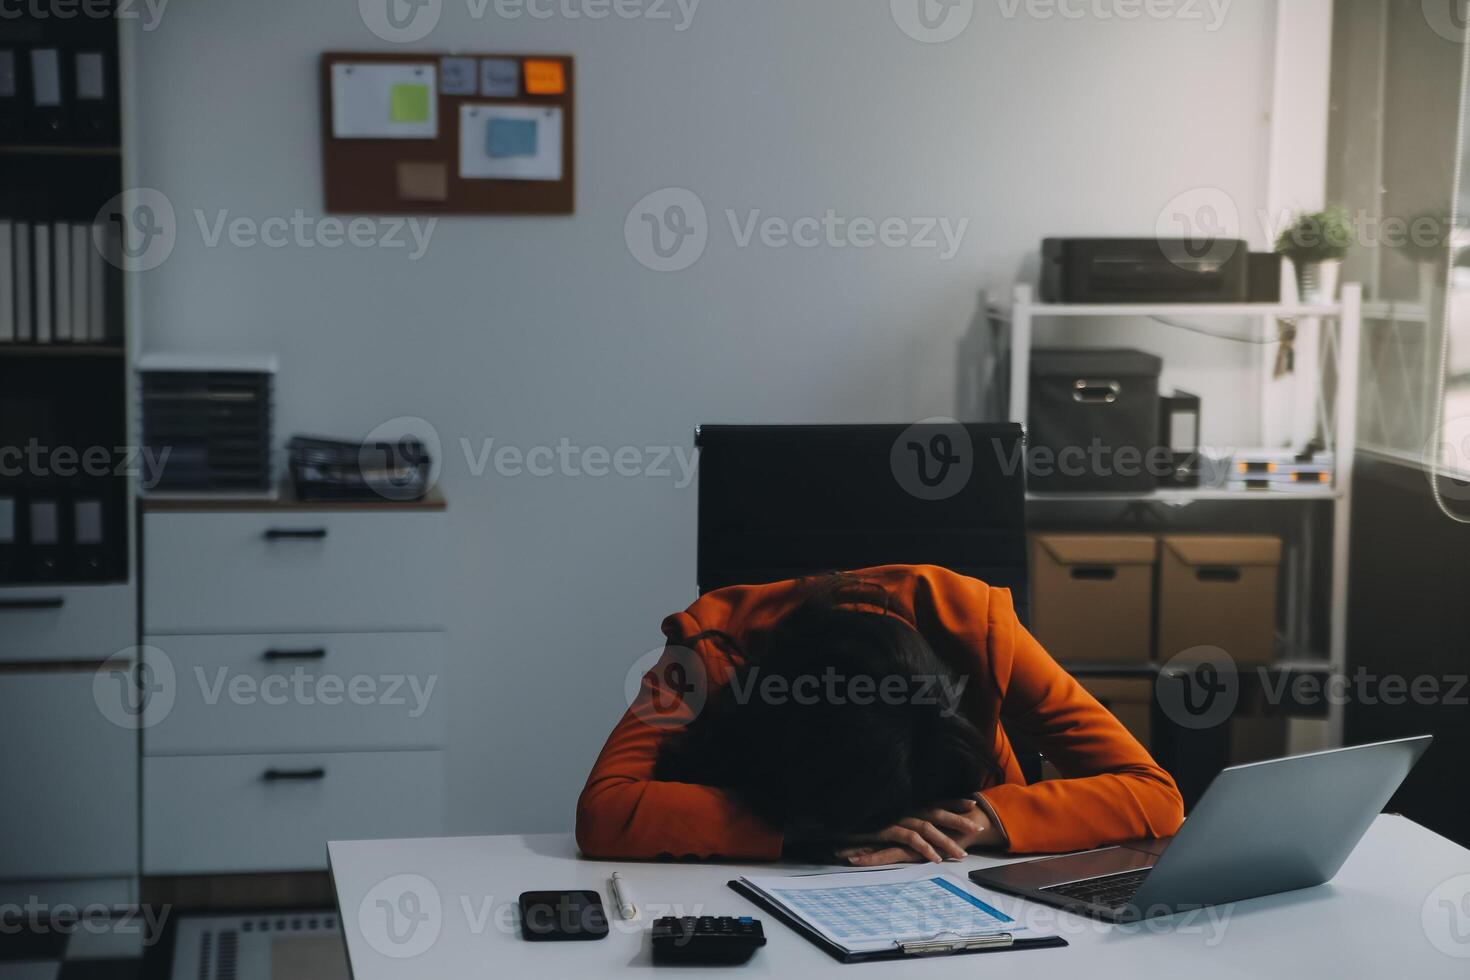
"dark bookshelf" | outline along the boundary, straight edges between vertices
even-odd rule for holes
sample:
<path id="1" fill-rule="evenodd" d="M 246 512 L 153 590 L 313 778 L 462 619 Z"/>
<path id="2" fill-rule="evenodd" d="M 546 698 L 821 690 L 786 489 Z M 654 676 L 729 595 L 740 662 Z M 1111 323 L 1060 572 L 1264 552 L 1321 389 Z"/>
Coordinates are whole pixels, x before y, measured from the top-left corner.
<path id="1" fill-rule="evenodd" d="M 108 222 L 107 207 L 123 190 L 122 169 L 118 25 L 114 4 L 91 4 L 75 17 L 35 16 L 28 7 L 0 21 L 0 48 L 14 67 L 15 95 L 0 90 L 0 218 L 11 229 L 12 284 L 18 271 L 16 240 L 24 229 L 29 245 L 30 327 L 17 329 L 17 340 L 0 343 L 0 585 L 120 583 L 130 578 L 128 410 L 131 375 L 126 350 L 120 273 L 115 262 L 100 266 L 108 284 L 101 310 L 104 341 L 90 329 L 84 340 L 59 339 L 61 323 L 95 325 L 96 316 L 58 320 L 57 313 L 85 293 L 90 309 L 96 269 L 76 266 L 102 257 L 98 245 L 106 236 L 66 237 L 70 252 L 56 246 L 58 225 L 67 236 L 82 236 L 72 228 Z M 35 226 L 51 225 L 50 282 L 37 282 Z M 50 342 L 35 342 L 39 289 L 48 289 L 53 319 Z M 14 316 L 20 309 L 14 286 L 0 298 Z M 53 267 L 64 258 L 68 263 L 65 279 Z M 86 274 L 85 286 L 72 282 L 73 276 Z"/>

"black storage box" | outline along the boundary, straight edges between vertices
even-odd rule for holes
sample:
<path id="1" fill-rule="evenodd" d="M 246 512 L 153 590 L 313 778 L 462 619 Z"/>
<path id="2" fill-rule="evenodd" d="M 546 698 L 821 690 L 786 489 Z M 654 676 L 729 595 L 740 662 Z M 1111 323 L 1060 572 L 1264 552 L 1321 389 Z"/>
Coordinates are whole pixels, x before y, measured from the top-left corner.
<path id="1" fill-rule="evenodd" d="M 1246 241 L 1223 239 L 1194 243 L 1184 239 L 1162 240 L 1155 238 L 1051 238 L 1043 240 L 1042 255 L 1041 295 L 1044 302 L 1059 303 L 1222 303 L 1245 302 L 1250 296 L 1250 253 Z"/>
<path id="2" fill-rule="evenodd" d="M 1160 425 L 1159 379 L 1163 360 L 1153 355 L 1130 349 L 1067 349 L 1033 349 L 1029 390 L 1028 481 L 1031 488 L 1043 492 L 1147 492 L 1156 488 L 1161 472 L 1173 463 L 1168 447 L 1156 446 Z"/>

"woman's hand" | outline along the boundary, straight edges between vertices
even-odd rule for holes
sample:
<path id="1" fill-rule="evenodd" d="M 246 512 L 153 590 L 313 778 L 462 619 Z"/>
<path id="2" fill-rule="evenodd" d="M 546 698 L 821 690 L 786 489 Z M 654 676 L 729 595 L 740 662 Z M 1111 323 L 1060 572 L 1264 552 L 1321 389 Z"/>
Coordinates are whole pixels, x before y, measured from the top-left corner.
<path id="1" fill-rule="evenodd" d="M 850 846 L 837 851 L 836 856 L 857 868 L 923 861 L 939 863 L 947 859 L 963 859 L 971 847 L 1000 847 L 1006 844 L 1005 836 L 986 806 L 974 799 L 948 801 L 941 806 L 925 810 L 879 832 L 853 839 Z"/>

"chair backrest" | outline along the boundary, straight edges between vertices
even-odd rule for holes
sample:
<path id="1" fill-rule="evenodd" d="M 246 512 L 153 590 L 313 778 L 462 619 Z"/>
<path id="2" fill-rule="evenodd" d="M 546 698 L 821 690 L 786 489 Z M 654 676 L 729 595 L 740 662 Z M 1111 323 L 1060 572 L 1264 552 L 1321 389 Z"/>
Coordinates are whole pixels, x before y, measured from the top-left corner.
<path id="1" fill-rule="evenodd" d="M 701 593 L 732 584 L 759 584 L 818 572 L 897 564 L 935 564 L 1011 590 L 1024 622 L 1028 608 L 1025 497 L 1024 434 L 1018 424 L 966 424 L 940 421 L 912 425 L 758 426 L 703 426 L 698 429 L 699 473 L 698 586 Z"/>
<path id="2" fill-rule="evenodd" d="M 727 585 L 767 583 L 815 573 L 897 564 L 934 564 L 1011 590 L 1020 622 L 1029 624 L 1028 553 L 1026 548 L 1024 434 L 1020 424 L 966 424 L 938 421 L 910 425 L 760 426 L 702 426 L 695 432 L 699 458 L 697 585 L 701 594 Z M 1007 730 L 1027 782 L 1040 780 L 1043 761 L 1027 738 Z"/>

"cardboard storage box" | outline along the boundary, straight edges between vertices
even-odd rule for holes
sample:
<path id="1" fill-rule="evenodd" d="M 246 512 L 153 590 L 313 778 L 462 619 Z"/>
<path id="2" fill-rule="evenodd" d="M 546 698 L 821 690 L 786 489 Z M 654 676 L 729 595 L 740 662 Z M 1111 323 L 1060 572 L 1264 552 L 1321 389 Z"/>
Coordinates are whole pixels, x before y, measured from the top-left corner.
<path id="1" fill-rule="evenodd" d="M 1231 720 L 1231 746 L 1230 763 L 1236 765 L 1279 758 L 1288 754 L 1287 748 L 1289 719 L 1283 714 L 1273 715 L 1237 716 Z"/>
<path id="2" fill-rule="evenodd" d="M 1163 536 L 1159 567 L 1158 658 L 1163 661 L 1196 647 L 1221 647 L 1238 664 L 1262 664 L 1274 661 L 1278 583 L 1282 546 L 1278 537 L 1259 535 L 1208 536 Z"/>
<path id="3" fill-rule="evenodd" d="M 1150 661 L 1153 614 L 1153 582 L 1158 544 L 1151 535 L 1039 534 L 1032 536 L 1032 628 L 1036 637 L 1054 658 L 1063 663 L 1134 663 Z"/>

